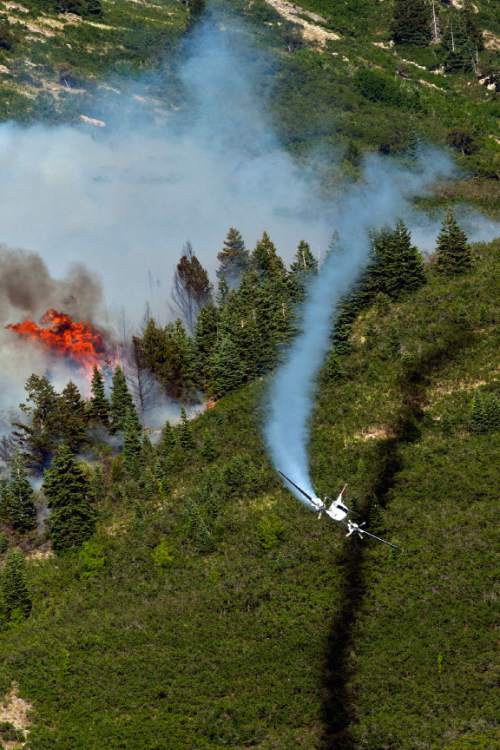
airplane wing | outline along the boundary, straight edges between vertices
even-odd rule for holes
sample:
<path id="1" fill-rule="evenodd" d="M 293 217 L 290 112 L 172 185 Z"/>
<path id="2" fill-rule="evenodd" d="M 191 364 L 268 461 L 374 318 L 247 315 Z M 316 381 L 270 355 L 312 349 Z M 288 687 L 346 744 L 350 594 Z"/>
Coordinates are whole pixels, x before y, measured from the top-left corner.
<path id="1" fill-rule="evenodd" d="M 360 533 L 365 534 L 374 539 L 391 547 L 395 549 L 398 549 L 397 545 L 396 545 L 377 536 L 373 534 L 372 533 L 362 529 Z"/>
<path id="2" fill-rule="evenodd" d="M 297 489 L 303 496 L 307 498 L 311 505 L 313 505 L 317 509 L 317 505 L 312 497 L 282 472 L 279 469 L 278 472 L 286 481 Z"/>

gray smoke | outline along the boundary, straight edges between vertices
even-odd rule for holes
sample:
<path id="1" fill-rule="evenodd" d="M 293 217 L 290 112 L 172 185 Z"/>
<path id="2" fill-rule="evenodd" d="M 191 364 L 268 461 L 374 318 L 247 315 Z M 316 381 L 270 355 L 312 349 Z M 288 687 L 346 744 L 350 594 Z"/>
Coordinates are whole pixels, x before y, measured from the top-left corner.
<path id="1" fill-rule="evenodd" d="M 398 217 L 415 215 L 408 204 L 412 197 L 419 195 L 438 177 L 450 176 L 452 169 L 451 163 L 442 153 L 428 150 L 422 154 L 414 170 L 409 171 L 376 157 L 369 158 L 365 165 L 363 182 L 350 190 L 345 199 L 337 206 L 335 223 L 338 236 L 338 249 L 327 257 L 318 275 L 311 284 L 303 311 L 302 330 L 291 346 L 286 360 L 273 377 L 270 388 L 268 417 L 265 427 L 265 438 L 275 466 L 303 488 L 308 494 L 315 495 L 309 469 L 308 453 L 309 435 L 309 421 L 315 389 L 315 379 L 331 341 L 333 315 L 339 302 L 349 289 L 366 260 L 369 248 L 369 230 L 393 224 Z M 304 497 L 291 488 L 299 500 L 304 501 Z"/>

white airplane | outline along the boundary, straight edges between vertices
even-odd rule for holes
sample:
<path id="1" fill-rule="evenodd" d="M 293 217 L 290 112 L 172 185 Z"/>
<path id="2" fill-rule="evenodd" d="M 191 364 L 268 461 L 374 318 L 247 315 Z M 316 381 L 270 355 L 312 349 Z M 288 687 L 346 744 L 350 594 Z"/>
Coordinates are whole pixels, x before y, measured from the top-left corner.
<path id="1" fill-rule="evenodd" d="M 324 513 L 334 521 L 342 523 L 347 527 L 347 537 L 356 534 L 361 538 L 365 535 L 372 538 L 393 548 L 397 549 L 396 545 L 381 538 L 364 529 L 365 523 L 358 524 L 354 522 L 348 517 L 351 511 L 343 502 L 343 497 L 348 485 L 345 485 L 335 500 L 328 505 L 320 498 L 316 496 L 311 496 L 282 472 L 278 470 L 280 475 L 290 484 L 294 487 L 306 498 L 313 509 L 318 515 L 319 520 Z"/>

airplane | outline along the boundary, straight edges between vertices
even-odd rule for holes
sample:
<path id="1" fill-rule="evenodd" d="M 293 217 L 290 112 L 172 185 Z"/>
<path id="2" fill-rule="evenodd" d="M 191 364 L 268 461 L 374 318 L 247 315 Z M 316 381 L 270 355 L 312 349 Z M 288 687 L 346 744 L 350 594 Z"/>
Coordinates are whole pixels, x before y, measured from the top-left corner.
<path id="1" fill-rule="evenodd" d="M 357 524 L 348 517 L 351 511 L 343 502 L 343 497 L 348 485 L 344 486 L 337 497 L 329 506 L 320 498 L 316 496 L 311 496 L 282 472 L 279 469 L 278 472 L 285 480 L 299 491 L 308 501 L 308 503 L 318 515 L 318 520 L 325 514 L 334 521 L 342 523 L 347 527 L 347 537 L 357 534 L 362 539 L 365 535 L 391 547 L 397 549 L 397 545 L 383 539 L 364 529 L 365 523 Z"/>

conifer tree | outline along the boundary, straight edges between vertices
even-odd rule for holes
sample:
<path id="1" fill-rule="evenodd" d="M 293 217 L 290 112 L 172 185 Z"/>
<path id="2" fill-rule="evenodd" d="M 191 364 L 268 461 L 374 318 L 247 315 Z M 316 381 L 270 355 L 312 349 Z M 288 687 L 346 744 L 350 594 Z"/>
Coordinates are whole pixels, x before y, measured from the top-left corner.
<path id="1" fill-rule="evenodd" d="M 215 396 L 220 397 L 241 386 L 245 378 L 245 371 L 243 362 L 241 360 L 238 348 L 229 335 L 222 335 L 218 341 L 210 360 L 211 390 Z"/>
<path id="2" fill-rule="evenodd" d="M 206 388 L 209 380 L 209 360 L 217 342 L 219 314 L 218 309 L 213 305 L 207 305 L 199 313 L 195 329 L 195 343 L 198 365 L 201 376 L 200 380 L 203 387 Z"/>
<path id="3" fill-rule="evenodd" d="M 307 282 L 313 275 L 317 274 L 318 268 L 318 261 L 311 252 L 309 244 L 302 240 L 298 245 L 294 260 L 290 267 L 290 291 L 293 301 L 298 302 L 303 301 Z"/>
<path id="4" fill-rule="evenodd" d="M 169 421 L 167 421 L 162 431 L 160 442 L 158 448 L 159 455 L 164 460 L 170 460 L 176 444 L 176 435 L 174 430 Z"/>
<path id="5" fill-rule="evenodd" d="M 393 243 L 395 280 L 392 286 L 393 290 L 392 297 L 399 298 L 403 293 L 415 291 L 426 282 L 423 262 L 419 251 L 411 242 L 411 235 L 408 229 L 402 220 L 399 220 L 391 237 L 391 242 Z M 387 293 L 391 294 L 390 284 L 388 286 Z"/>
<path id="6" fill-rule="evenodd" d="M 94 366 L 91 384 L 91 397 L 89 402 L 88 411 L 89 418 L 94 422 L 108 427 L 109 421 L 109 415 L 110 407 L 105 394 L 105 388 L 104 379 L 101 372 L 97 366 Z"/>
<path id="7" fill-rule="evenodd" d="M 204 459 L 209 462 L 213 461 L 216 455 L 216 451 L 215 446 L 211 432 L 205 432 L 204 437 L 201 449 L 201 454 Z"/>
<path id="8" fill-rule="evenodd" d="M 218 287 L 216 300 L 218 308 L 221 309 L 226 303 L 229 293 L 229 287 L 227 282 L 224 276 L 220 276 L 218 282 Z"/>
<path id="9" fill-rule="evenodd" d="M 453 275 L 465 273 L 472 268 L 472 258 L 468 244 L 466 235 L 457 223 L 451 210 L 447 214 L 443 222 L 440 233 L 437 240 L 436 255 L 436 267 L 439 272 L 446 275 Z"/>
<path id="10" fill-rule="evenodd" d="M 3 512 L 8 524 L 15 530 L 24 533 L 33 529 L 36 525 L 36 511 L 34 503 L 34 492 L 28 479 L 25 467 L 24 459 L 20 451 L 17 449 L 12 458 L 10 468 L 10 481 L 6 484 L 4 496 L 4 508 Z"/>
<path id="11" fill-rule="evenodd" d="M 78 451 L 85 438 L 87 422 L 85 410 L 85 404 L 76 385 L 71 380 L 61 393 L 60 402 L 60 434 L 63 440 L 74 452 Z"/>
<path id="12" fill-rule="evenodd" d="M 197 316 L 200 309 L 212 300 L 212 289 L 207 272 L 203 267 L 194 253 L 191 243 L 187 242 L 183 250 L 183 254 L 177 265 L 172 292 L 172 298 L 174 306 L 187 326 L 189 333 L 193 332 Z"/>
<path id="13" fill-rule="evenodd" d="M 141 427 L 135 410 L 129 409 L 126 414 L 123 423 L 123 454 L 124 466 L 127 472 L 133 477 L 137 477 L 141 468 L 142 448 L 143 447 L 141 439 L 142 433 Z"/>
<path id="14" fill-rule="evenodd" d="M 42 467 L 46 465 L 60 436 L 60 424 L 59 397 L 54 388 L 46 377 L 33 374 L 28 379 L 25 386 L 27 395 L 25 403 L 19 405 L 27 418 L 27 422 L 14 422 L 14 438 L 27 457 L 29 464 Z"/>
<path id="15" fill-rule="evenodd" d="M 181 321 L 177 320 L 173 323 L 169 323 L 166 328 L 165 362 L 160 371 L 160 379 L 166 390 L 167 394 L 173 398 L 184 400 L 191 399 L 197 388 L 196 354 L 194 341 L 188 336 Z"/>
<path id="16" fill-rule="evenodd" d="M 425 46 L 430 42 L 431 36 L 431 15 L 430 8 L 426 0 L 395 0 L 391 28 L 393 40 L 397 44 L 412 44 L 421 46 Z"/>
<path id="17" fill-rule="evenodd" d="M 270 274 L 279 275 L 284 278 L 286 274 L 284 263 L 277 253 L 276 247 L 265 231 L 257 244 L 251 256 L 251 263 L 253 267 L 260 275 L 265 274 Z"/>
<path id="18" fill-rule="evenodd" d="M 12 549 L 7 554 L 4 568 L 1 574 L 1 580 L 0 613 L 7 622 L 15 623 L 19 622 L 28 617 L 32 609 L 32 605 L 26 581 L 26 568 L 24 556 L 19 549 Z"/>
<path id="19" fill-rule="evenodd" d="M 95 525 L 95 517 L 94 512 L 89 502 L 90 488 L 89 481 L 75 459 L 69 447 L 64 444 L 60 444 L 55 452 L 51 467 L 44 474 L 43 490 L 48 500 L 48 504 L 51 511 L 49 523 L 49 533 L 55 552 L 60 553 L 79 546 L 85 541 L 92 536 Z"/>
<path id="20" fill-rule="evenodd" d="M 121 367 L 117 366 L 114 372 L 112 381 L 111 404 L 110 414 L 111 416 L 111 425 L 113 432 L 123 431 L 126 416 L 129 411 L 135 411 L 135 408 L 132 397 L 128 388 L 124 373 Z"/>
<path id="21" fill-rule="evenodd" d="M 191 450 L 195 446 L 191 425 L 187 417 L 186 411 L 183 406 L 181 410 L 181 423 L 179 427 L 179 443 L 181 447 L 185 450 Z"/>
<path id="22" fill-rule="evenodd" d="M 238 282 L 242 274 L 247 270 L 249 263 L 249 254 L 245 247 L 243 239 L 239 231 L 235 228 L 231 227 L 224 242 L 224 246 L 223 250 L 219 252 L 217 256 L 219 263 L 219 267 L 217 271 L 217 275 L 219 279 L 223 278 L 230 288 L 234 287 Z"/>

